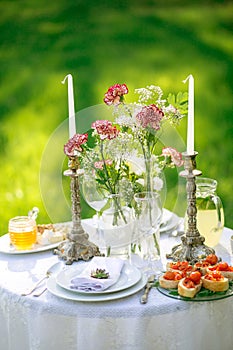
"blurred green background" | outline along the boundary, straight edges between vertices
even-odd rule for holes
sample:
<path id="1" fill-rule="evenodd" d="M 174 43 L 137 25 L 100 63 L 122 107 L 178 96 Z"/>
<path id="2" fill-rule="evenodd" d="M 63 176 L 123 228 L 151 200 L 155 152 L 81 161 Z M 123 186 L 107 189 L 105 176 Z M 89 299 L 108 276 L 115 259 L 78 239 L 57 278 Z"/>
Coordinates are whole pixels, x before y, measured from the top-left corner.
<path id="1" fill-rule="evenodd" d="M 89 125 L 90 107 L 101 104 L 104 94 L 110 85 L 117 83 L 127 83 L 131 93 L 127 100 L 133 99 L 133 89 L 152 84 L 161 86 L 165 93 L 172 92 L 187 91 L 189 85 L 181 83 L 189 74 L 193 74 L 195 81 L 195 148 L 199 153 L 197 160 L 198 169 L 202 170 L 204 176 L 214 178 L 218 181 L 218 193 L 221 197 L 225 208 L 226 226 L 233 228 L 232 205 L 232 140 L 233 132 L 232 125 L 233 103 L 232 85 L 233 69 L 233 2 L 229 1 L 128 0 L 108 1 L 60 0 L 56 2 L 41 0 L 0 0 L 0 77 L 1 81 L 0 98 L 0 162 L 1 166 L 0 185 L 0 234 L 7 232 L 8 219 L 16 215 L 25 215 L 34 205 L 40 208 L 38 222 L 44 223 L 56 220 L 70 220 L 69 203 L 69 184 L 62 174 L 62 170 L 68 165 L 63 152 L 63 144 L 68 140 L 68 117 L 67 86 L 60 83 L 69 72 L 73 75 L 76 112 L 80 111 L 80 118 Z M 182 140 L 186 143 L 186 120 L 183 120 L 177 130 Z M 168 175 L 168 188 L 171 198 L 177 196 L 173 189 L 174 175 Z M 102 107 L 96 107 L 93 111 L 97 113 L 97 119 L 103 119 Z M 174 198 L 166 201 L 166 207 L 174 209 Z M 182 212 L 185 205 L 185 200 L 179 205 Z M 51 209 L 57 215 L 51 216 Z"/>

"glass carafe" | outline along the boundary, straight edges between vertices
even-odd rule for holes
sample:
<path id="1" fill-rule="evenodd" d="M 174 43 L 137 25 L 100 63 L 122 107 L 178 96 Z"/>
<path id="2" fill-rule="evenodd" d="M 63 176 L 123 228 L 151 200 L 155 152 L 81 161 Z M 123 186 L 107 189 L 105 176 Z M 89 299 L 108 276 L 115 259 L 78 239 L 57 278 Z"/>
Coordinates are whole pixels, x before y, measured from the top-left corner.
<path id="1" fill-rule="evenodd" d="M 196 179 L 196 196 L 197 218 L 197 227 L 201 235 L 205 237 L 205 244 L 210 247 L 217 245 L 220 239 L 222 231 L 224 227 L 224 212 L 222 202 L 220 198 L 216 193 L 217 185 L 217 181 L 209 178 L 200 177 Z"/>

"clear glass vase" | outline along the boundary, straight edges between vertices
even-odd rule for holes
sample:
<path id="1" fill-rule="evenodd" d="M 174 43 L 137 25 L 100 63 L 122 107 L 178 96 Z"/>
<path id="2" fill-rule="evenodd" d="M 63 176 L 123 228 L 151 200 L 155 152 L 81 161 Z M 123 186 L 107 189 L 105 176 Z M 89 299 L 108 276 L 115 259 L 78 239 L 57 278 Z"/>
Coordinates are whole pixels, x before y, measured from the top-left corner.
<path id="1" fill-rule="evenodd" d="M 145 172 L 144 181 L 145 185 L 144 186 L 145 190 L 144 191 L 149 193 L 152 192 L 158 192 L 160 195 L 160 199 L 163 205 L 165 201 L 166 197 L 166 180 L 163 172 L 159 167 L 156 156 L 152 155 L 150 158 L 146 158 L 144 159 L 145 167 Z"/>
<path id="2" fill-rule="evenodd" d="M 159 193 L 154 192 L 142 192 L 135 194 L 135 204 L 136 228 L 134 237 L 134 241 L 131 246 L 133 252 L 139 255 L 144 262 L 143 267 L 145 273 L 149 273 L 156 270 L 158 266 L 157 262 L 160 261 L 160 225 L 162 217 L 162 206 Z"/>
<path id="3" fill-rule="evenodd" d="M 109 208 L 103 211 L 102 216 L 102 225 L 103 237 L 105 242 L 106 248 L 106 256 L 118 255 L 124 257 L 129 257 L 130 253 L 130 246 L 135 222 L 133 209 L 126 206 L 122 203 L 121 196 L 118 194 L 113 194 L 109 196 Z"/>

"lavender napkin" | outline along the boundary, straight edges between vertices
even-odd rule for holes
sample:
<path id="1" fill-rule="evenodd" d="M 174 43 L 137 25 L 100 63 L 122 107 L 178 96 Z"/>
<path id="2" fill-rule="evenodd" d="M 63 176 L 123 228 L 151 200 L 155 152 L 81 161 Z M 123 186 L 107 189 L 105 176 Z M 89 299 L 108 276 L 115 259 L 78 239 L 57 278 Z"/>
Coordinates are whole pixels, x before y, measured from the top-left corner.
<path id="1" fill-rule="evenodd" d="M 116 258 L 106 257 L 94 257 L 87 265 L 83 271 L 79 275 L 72 278 L 70 284 L 71 289 L 89 292 L 97 291 L 101 291 L 105 290 L 117 282 L 120 276 L 122 269 L 124 265 L 124 261 L 120 259 Z M 92 271 L 96 271 L 96 269 L 103 269 L 110 274 L 107 279 L 99 279 L 91 277 Z"/>

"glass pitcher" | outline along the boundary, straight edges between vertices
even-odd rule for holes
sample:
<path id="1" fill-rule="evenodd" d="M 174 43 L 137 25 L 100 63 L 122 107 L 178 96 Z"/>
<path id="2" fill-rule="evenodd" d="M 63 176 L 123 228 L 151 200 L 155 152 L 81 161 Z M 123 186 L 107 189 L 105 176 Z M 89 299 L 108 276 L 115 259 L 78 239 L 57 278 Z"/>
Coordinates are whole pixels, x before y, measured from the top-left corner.
<path id="1" fill-rule="evenodd" d="M 216 193 L 217 185 L 217 181 L 209 178 L 200 177 L 196 179 L 196 196 L 197 218 L 197 227 L 201 235 L 205 237 L 205 244 L 210 247 L 217 245 L 220 239 L 222 231 L 224 227 L 224 212 L 222 202 L 218 195 Z"/>

